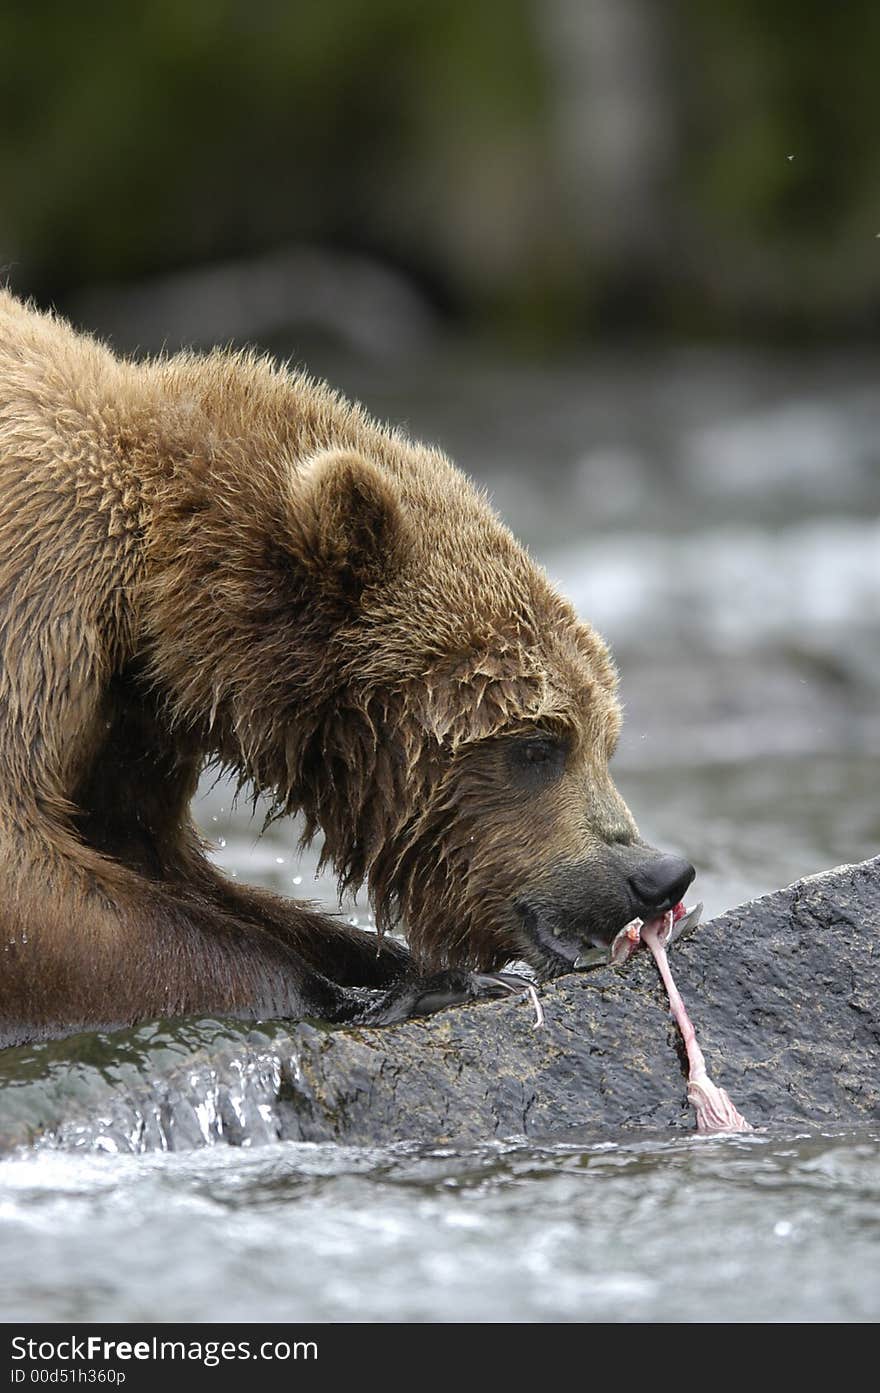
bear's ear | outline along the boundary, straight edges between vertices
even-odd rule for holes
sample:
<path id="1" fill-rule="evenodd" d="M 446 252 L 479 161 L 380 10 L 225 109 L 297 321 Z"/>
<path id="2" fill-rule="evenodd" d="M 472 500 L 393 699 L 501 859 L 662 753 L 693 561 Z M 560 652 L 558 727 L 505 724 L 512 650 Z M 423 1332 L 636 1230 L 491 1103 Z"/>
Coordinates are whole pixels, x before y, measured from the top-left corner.
<path id="1" fill-rule="evenodd" d="M 355 600 L 366 587 L 379 581 L 395 563 L 404 529 L 401 506 L 393 484 L 379 468 L 354 451 L 330 449 L 316 455 L 299 478 L 294 491 L 292 529 L 297 558 L 314 577 L 332 586 L 343 599 Z"/>

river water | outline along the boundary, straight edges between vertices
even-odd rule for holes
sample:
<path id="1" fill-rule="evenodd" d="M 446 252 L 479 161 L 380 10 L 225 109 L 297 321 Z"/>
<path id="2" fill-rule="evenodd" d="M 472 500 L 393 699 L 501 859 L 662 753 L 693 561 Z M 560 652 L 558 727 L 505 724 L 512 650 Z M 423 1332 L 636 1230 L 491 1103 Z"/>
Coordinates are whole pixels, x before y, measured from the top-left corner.
<path id="1" fill-rule="evenodd" d="M 645 836 L 697 864 L 699 894 L 710 914 L 820 868 L 877 854 L 880 844 L 880 412 L 872 361 L 856 354 L 805 357 L 699 352 L 610 356 L 540 368 L 475 361 L 458 351 L 398 364 L 313 359 L 313 365 L 381 415 L 446 446 L 490 490 L 499 509 L 615 649 L 627 718 L 615 774 Z M 459 1150 L 401 1143 L 381 1150 L 292 1143 L 139 1157 L 45 1151 L 0 1161 L 0 1316 L 7 1319 L 638 1320 L 876 1320 L 880 1310 L 880 1130 L 777 1134 L 714 1140 L 661 1136 L 514 1138 Z M 316 851 L 296 852 L 296 828 L 276 824 L 265 836 L 224 785 L 205 782 L 197 814 L 229 874 L 335 905 L 332 881 L 316 871 Z M 368 906 L 346 903 L 345 913 L 369 925 Z"/>
<path id="2" fill-rule="evenodd" d="M 135 1157 L 41 1155 L 5 1163 L 0 1176 L 0 1279 L 5 1319 L 122 1320 L 838 1320 L 876 1319 L 880 1305 L 880 1130 L 854 1134 L 714 1139 L 631 1138 L 615 1142 L 494 1142 L 460 1151 L 403 1144 L 380 1150 L 288 1143 L 253 1149 Z"/>

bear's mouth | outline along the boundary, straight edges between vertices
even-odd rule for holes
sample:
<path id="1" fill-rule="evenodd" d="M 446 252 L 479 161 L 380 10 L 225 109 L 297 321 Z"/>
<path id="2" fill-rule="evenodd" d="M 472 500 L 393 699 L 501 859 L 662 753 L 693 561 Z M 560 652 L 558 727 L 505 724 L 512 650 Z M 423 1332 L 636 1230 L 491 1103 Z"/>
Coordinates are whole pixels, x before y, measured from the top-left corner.
<path id="1" fill-rule="evenodd" d="M 532 950 L 526 958 L 540 971 L 542 976 L 556 976 L 574 970 L 576 962 L 585 952 L 584 940 L 573 933 L 564 933 L 549 924 L 528 905 L 518 906 L 523 928 Z M 590 941 L 598 951 L 603 945 L 600 938 L 591 936 Z M 610 944 L 604 943 L 605 950 L 610 951 Z"/>
<path id="2" fill-rule="evenodd" d="M 564 932 L 552 927 L 529 906 L 519 905 L 519 910 L 523 926 L 530 942 L 528 958 L 544 977 L 555 977 L 571 971 L 588 969 L 608 964 L 621 965 L 640 945 L 641 918 L 632 919 L 609 938 L 607 934 L 588 933 L 586 939 L 574 931 Z M 671 910 L 672 922 L 667 944 L 693 929 L 699 922 L 703 907 L 701 903 L 687 907 L 681 901 Z"/>
<path id="3" fill-rule="evenodd" d="M 646 927 L 653 926 L 658 934 L 661 946 L 666 949 L 685 934 L 691 931 L 700 923 L 703 907 L 702 901 L 687 908 L 682 901 L 671 909 L 648 919 L 634 918 L 619 931 L 608 947 L 594 948 L 581 955 L 574 965 L 576 971 L 610 963 L 615 966 L 621 966 L 642 944 L 642 932 Z"/>

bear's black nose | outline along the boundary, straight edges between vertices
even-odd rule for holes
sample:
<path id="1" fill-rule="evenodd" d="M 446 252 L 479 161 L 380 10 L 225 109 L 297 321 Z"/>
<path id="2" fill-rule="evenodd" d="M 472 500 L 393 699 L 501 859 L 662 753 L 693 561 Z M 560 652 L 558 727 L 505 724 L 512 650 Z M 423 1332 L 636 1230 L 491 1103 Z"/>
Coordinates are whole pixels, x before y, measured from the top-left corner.
<path id="1" fill-rule="evenodd" d="M 679 903 L 695 876 L 694 867 L 680 856 L 662 855 L 644 865 L 629 878 L 629 884 L 640 908 L 658 913 L 664 913 Z"/>

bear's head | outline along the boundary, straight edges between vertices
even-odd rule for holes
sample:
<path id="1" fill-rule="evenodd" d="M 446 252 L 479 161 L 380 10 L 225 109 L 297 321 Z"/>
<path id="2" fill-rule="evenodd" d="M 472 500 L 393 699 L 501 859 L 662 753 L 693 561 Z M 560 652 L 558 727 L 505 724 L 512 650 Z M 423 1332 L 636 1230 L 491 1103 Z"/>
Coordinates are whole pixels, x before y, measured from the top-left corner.
<path id="1" fill-rule="evenodd" d="M 348 889 L 367 883 L 380 929 L 402 924 L 418 961 L 427 968 L 450 966 L 490 969 L 523 958 L 545 977 L 564 971 L 591 945 L 605 946 L 633 916 L 655 914 L 678 903 L 694 874 L 687 862 L 648 848 L 608 772 L 621 724 L 616 671 L 603 640 L 579 618 L 492 510 L 486 498 L 441 454 L 383 434 L 381 466 L 359 448 L 320 450 L 305 468 L 294 468 L 283 537 L 274 541 L 272 599 L 250 597 L 251 640 L 238 640 L 240 680 L 225 707 L 241 749 L 235 761 L 260 788 L 274 792 L 278 812 L 305 814 L 307 838 L 322 831 L 325 855 Z"/>

